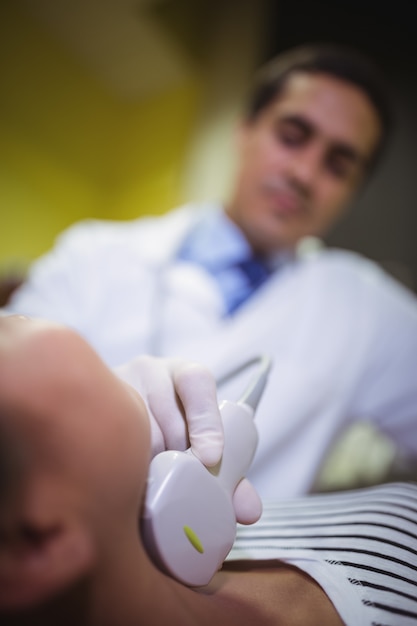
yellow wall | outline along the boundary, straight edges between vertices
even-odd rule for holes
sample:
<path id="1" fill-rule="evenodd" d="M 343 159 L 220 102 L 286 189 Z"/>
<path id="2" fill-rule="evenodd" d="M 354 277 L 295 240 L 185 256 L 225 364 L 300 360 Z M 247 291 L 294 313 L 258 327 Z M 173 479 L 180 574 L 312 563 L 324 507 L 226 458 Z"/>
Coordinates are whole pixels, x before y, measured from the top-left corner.
<path id="1" fill-rule="evenodd" d="M 127 219 L 143 213 L 162 212 L 181 201 L 181 167 L 194 121 L 200 89 L 195 80 L 168 92 L 139 103 L 128 103 L 118 100 L 90 77 L 76 60 L 67 55 L 61 45 L 15 8 L 11 0 L 3 0 L 0 4 L 0 234 L 0 269 L 25 264 L 49 248 L 58 232 L 71 223 L 84 217 Z"/>

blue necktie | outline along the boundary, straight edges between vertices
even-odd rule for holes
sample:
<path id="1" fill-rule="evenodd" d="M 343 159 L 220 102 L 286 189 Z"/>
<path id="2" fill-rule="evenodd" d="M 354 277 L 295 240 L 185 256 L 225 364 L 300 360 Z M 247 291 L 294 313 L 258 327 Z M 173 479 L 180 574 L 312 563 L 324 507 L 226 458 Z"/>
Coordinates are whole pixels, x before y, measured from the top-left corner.
<path id="1" fill-rule="evenodd" d="M 270 275 L 270 270 L 266 267 L 265 263 L 258 258 L 252 257 L 236 264 L 236 271 L 240 271 L 243 279 L 238 289 L 233 293 L 228 293 L 225 295 L 227 306 L 228 315 L 232 313 L 244 303 L 254 292 L 259 286 L 263 284 Z"/>

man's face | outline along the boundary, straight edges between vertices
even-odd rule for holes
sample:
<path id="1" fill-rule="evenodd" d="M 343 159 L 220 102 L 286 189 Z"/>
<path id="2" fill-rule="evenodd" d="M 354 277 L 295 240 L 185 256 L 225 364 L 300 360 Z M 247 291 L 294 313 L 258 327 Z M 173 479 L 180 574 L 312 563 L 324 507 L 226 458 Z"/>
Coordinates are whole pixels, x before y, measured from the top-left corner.
<path id="1" fill-rule="evenodd" d="M 294 247 L 301 238 L 308 235 L 323 235 L 342 213 L 361 181 L 380 137 L 380 124 L 376 110 L 363 92 L 351 84 L 325 74 L 298 73 L 290 77 L 281 94 L 254 119 L 243 124 L 239 131 L 239 162 L 235 189 L 227 210 L 230 217 L 240 226 L 254 248 L 260 252 L 270 252 Z"/>

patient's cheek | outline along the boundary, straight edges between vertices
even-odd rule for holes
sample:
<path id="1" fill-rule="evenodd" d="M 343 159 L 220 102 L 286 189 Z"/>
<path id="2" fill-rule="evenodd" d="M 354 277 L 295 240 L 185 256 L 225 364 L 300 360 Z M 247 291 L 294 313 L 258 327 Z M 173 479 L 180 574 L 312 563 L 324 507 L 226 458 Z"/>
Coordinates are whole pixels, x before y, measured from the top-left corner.
<path id="1" fill-rule="evenodd" d="M 145 482 L 148 473 L 148 469 L 151 458 L 151 430 L 149 416 L 144 402 L 138 393 L 130 388 L 129 392 L 131 408 L 128 413 L 127 417 L 129 424 L 128 424 L 130 432 L 129 443 L 131 450 L 132 459 L 138 466 L 139 477 Z"/>

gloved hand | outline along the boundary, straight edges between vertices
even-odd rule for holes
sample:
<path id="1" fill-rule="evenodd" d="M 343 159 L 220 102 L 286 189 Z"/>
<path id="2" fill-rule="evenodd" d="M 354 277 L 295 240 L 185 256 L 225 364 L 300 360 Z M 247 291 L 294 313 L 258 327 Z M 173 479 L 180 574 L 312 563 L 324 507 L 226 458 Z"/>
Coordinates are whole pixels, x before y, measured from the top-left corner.
<path id="1" fill-rule="evenodd" d="M 201 364 L 179 359 L 140 356 L 125 365 L 114 368 L 116 374 L 140 394 L 148 410 L 151 426 L 151 445 L 152 457 L 165 449 L 184 450 L 190 446 L 194 454 L 207 466 L 214 466 L 220 461 L 224 444 L 222 423 L 218 405 L 215 381 L 210 371 Z M 262 509 L 260 498 L 250 482 L 244 477 L 236 488 L 233 500 L 237 520 L 244 524 L 254 523 L 260 516 Z"/>

